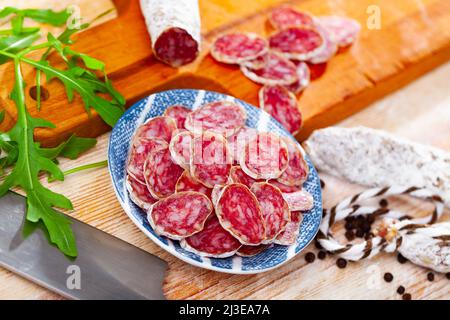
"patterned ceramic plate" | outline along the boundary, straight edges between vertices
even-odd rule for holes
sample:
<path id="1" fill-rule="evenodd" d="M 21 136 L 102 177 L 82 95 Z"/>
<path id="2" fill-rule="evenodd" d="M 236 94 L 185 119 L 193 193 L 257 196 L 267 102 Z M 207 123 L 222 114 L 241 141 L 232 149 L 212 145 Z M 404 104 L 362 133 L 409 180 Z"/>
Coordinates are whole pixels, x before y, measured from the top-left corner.
<path id="1" fill-rule="evenodd" d="M 178 242 L 157 235 L 146 219 L 146 213 L 136 206 L 131 200 L 125 186 L 126 170 L 126 162 L 131 145 L 131 140 L 137 127 L 144 123 L 149 118 L 162 115 L 167 107 L 176 104 L 180 104 L 193 109 L 205 103 L 220 100 L 227 100 L 236 102 L 246 110 L 248 116 L 247 125 L 260 131 L 269 131 L 294 139 L 279 123 L 266 113 L 251 105 L 233 97 L 214 92 L 199 90 L 171 90 L 154 94 L 136 103 L 125 113 L 114 128 L 110 137 L 108 158 L 110 172 L 117 197 L 126 213 L 135 224 L 151 239 L 158 245 L 182 260 L 196 266 L 217 271 L 238 274 L 248 274 L 264 272 L 277 267 L 285 263 L 305 248 L 313 239 L 318 231 L 322 215 L 322 203 L 320 181 L 316 171 L 310 160 L 306 158 L 310 171 L 309 177 L 303 187 L 314 196 L 314 208 L 306 213 L 302 222 L 300 234 L 295 245 L 287 246 L 275 245 L 253 257 L 241 257 L 235 256 L 223 259 L 202 257 L 181 248 Z"/>

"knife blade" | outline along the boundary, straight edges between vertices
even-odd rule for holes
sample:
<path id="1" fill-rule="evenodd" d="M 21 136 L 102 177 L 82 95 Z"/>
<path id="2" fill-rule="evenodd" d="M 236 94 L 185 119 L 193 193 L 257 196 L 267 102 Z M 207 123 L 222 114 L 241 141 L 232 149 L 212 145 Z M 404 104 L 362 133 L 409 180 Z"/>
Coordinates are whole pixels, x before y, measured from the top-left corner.
<path id="1" fill-rule="evenodd" d="M 76 299 L 164 299 L 162 284 L 167 266 L 166 262 L 142 250 L 104 232 L 72 218 L 72 227 L 77 240 L 78 255 L 77 259 L 70 259 L 62 254 L 57 248 L 49 244 L 44 231 L 39 229 L 24 238 L 22 228 L 24 224 L 25 198 L 15 193 L 10 192 L 0 199 L 0 266 L 20 275 L 67 298 Z"/>

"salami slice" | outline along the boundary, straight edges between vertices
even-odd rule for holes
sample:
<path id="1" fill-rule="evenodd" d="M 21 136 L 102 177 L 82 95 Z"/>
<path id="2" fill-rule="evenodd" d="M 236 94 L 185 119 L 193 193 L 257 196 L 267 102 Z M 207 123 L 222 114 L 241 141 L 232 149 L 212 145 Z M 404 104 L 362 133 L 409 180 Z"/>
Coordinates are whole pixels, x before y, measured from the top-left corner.
<path id="1" fill-rule="evenodd" d="M 155 203 L 148 212 L 148 219 L 150 224 L 155 231 L 157 233 L 175 240 L 179 240 L 192 235 L 202 230 L 207 219 L 213 211 L 212 203 L 205 195 L 197 192 L 189 191 L 174 194 Z"/>
<path id="2" fill-rule="evenodd" d="M 301 223 L 303 218 L 301 212 L 297 211 L 293 211 L 295 212 L 291 212 L 291 220 L 286 226 L 283 232 L 279 234 L 275 240 L 274 239 L 274 243 L 281 245 L 291 245 L 295 244 L 298 237 L 300 233 L 300 229 Z"/>
<path id="3" fill-rule="evenodd" d="M 272 245 L 269 244 L 262 244 L 264 245 L 253 246 L 245 245 L 241 246 L 237 252 L 235 253 L 239 256 L 244 257 L 249 257 L 254 256 L 262 252 L 267 249 Z"/>
<path id="4" fill-rule="evenodd" d="M 167 148 L 167 143 L 163 140 L 156 138 L 136 138 L 131 148 L 131 149 L 127 164 L 127 170 L 128 174 L 142 184 L 145 184 L 144 169 L 144 164 L 149 154 L 155 151 Z"/>
<path id="5" fill-rule="evenodd" d="M 302 189 L 302 186 L 289 186 L 281 183 L 277 180 L 269 180 L 268 182 L 276 187 L 280 189 L 281 192 L 286 193 L 290 193 L 298 191 Z"/>
<path id="6" fill-rule="evenodd" d="M 148 190 L 146 185 L 141 183 L 128 174 L 126 182 L 126 187 L 130 195 L 130 199 L 139 207 L 146 211 L 158 200 L 153 198 Z"/>
<path id="7" fill-rule="evenodd" d="M 285 144 L 279 136 L 269 133 L 259 133 L 246 145 L 240 159 L 240 166 L 245 173 L 255 179 L 275 179 L 279 177 L 286 168 L 288 164 L 288 150 Z"/>
<path id="8" fill-rule="evenodd" d="M 172 135 L 177 128 L 175 121 L 171 117 L 160 116 L 156 117 L 150 119 L 145 123 L 138 128 L 135 135 L 135 139 L 142 138 L 157 138 L 167 141 L 165 142 L 170 142 Z"/>
<path id="9" fill-rule="evenodd" d="M 214 208 L 216 206 L 219 199 L 221 193 L 224 187 L 225 186 L 219 185 L 215 185 L 213 189 L 212 188 L 211 196 L 211 200 L 213 204 Z"/>
<path id="10" fill-rule="evenodd" d="M 247 127 L 246 126 L 242 128 L 239 131 L 228 138 L 228 146 L 231 153 L 231 156 L 233 160 L 233 163 L 237 164 L 239 161 L 239 157 L 242 153 L 246 144 L 249 142 L 252 137 L 256 135 L 258 131 L 256 129 Z"/>
<path id="11" fill-rule="evenodd" d="M 299 109 L 296 96 L 294 94 L 284 87 L 279 85 L 273 86 L 265 86 L 260 89 L 259 94 L 259 98 L 260 108 L 267 112 L 285 127 L 290 133 L 294 135 L 298 133 L 302 124 L 302 116 Z"/>
<path id="12" fill-rule="evenodd" d="M 306 162 L 302 151 L 298 143 L 288 138 L 283 139 L 288 149 L 289 159 L 288 165 L 285 171 L 281 175 L 278 179 L 279 182 L 286 185 L 295 186 L 301 186 L 306 180 L 308 176 L 309 172 L 309 168 Z"/>
<path id="13" fill-rule="evenodd" d="M 191 62 L 196 58 L 199 52 L 201 39 L 200 32 L 200 18 L 198 0 L 140 0 L 141 7 L 151 39 L 153 52 L 158 59 L 174 67 L 178 67 Z"/>
<path id="14" fill-rule="evenodd" d="M 185 121 L 189 113 L 191 113 L 191 110 L 181 105 L 174 105 L 169 107 L 165 110 L 164 115 L 170 117 L 175 120 L 178 129 L 184 129 L 185 127 Z"/>
<path id="15" fill-rule="evenodd" d="M 211 195 L 212 189 L 206 187 L 202 184 L 196 180 L 190 175 L 189 171 L 185 170 L 178 180 L 176 186 L 176 192 L 190 191 L 194 191 L 202 193 L 208 196 L 208 198 L 211 198 Z"/>
<path id="16" fill-rule="evenodd" d="M 314 200 L 311 194 L 305 190 L 300 190 L 295 192 L 289 193 L 283 193 L 283 197 L 286 201 L 288 204 L 291 211 L 307 211 L 313 208 L 314 204 Z"/>
<path id="17" fill-rule="evenodd" d="M 248 68 L 251 69 L 260 69 L 264 67 L 266 63 L 266 60 L 268 56 L 268 51 L 267 53 L 251 60 L 243 61 L 245 62 L 240 63 L 241 67 L 243 66 Z"/>
<path id="18" fill-rule="evenodd" d="M 222 185 L 227 182 L 232 163 L 231 154 L 228 149 L 226 140 L 222 135 L 209 132 L 204 132 L 204 133 L 193 138 L 193 151 L 190 168 L 192 176 L 208 188 L 212 188 L 216 185 Z"/>
<path id="19" fill-rule="evenodd" d="M 231 64 L 239 64 L 245 61 L 251 60 L 263 55 L 268 51 L 268 43 L 264 38 L 252 33 L 237 33 L 231 33 L 218 37 L 213 44 L 210 52 L 214 59 L 220 62 Z"/>
<path id="20" fill-rule="evenodd" d="M 174 193 L 176 184 L 183 172 L 182 168 L 172 161 L 171 155 L 168 147 L 151 153 L 144 164 L 144 177 L 148 188 L 153 197 L 160 199 L 168 196 Z"/>
<path id="21" fill-rule="evenodd" d="M 230 183 L 239 183 L 243 184 L 249 188 L 251 188 L 254 183 L 263 181 L 254 179 L 248 175 L 242 170 L 240 166 L 233 166 L 230 171 L 230 174 L 229 179 Z"/>
<path id="22" fill-rule="evenodd" d="M 209 131 L 221 134 L 228 137 L 240 130 L 245 125 L 246 119 L 246 112 L 238 105 L 229 101 L 216 101 L 204 105 L 189 114 L 185 123 L 186 128 L 191 132 L 200 134 L 204 131 Z"/>
<path id="23" fill-rule="evenodd" d="M 269 39 L 269 44 L 271 49 L 279 52 L 288 59 L 301 60 L 308 60 L 322 50 L 325 44 L 323 37 L 316 29 L 301 27 L 290 27 L 273 34 Z"/>
<path id="24" fill-rule="evenodd" d="M 201 256 L 219 258 L 223 258 L 231 256 L 235 254 L 237 250 L 241 247 L 241 243 L 222 227 L 217 217 L 213 213 L 206 222 L 203 230 L 191 236 L 181 240 L 180 245 L 185 249 Z"/>
<path id="25" fill-rule="evenodd" d="M 309 86 L 311 79 L 311 75 L 310 70 L 308 66 L 305 62 L 301 61 L 297 61 L 299 62 L 296 62 L 297 66 L 297 76 L 298 80 L 292 84 L 284 87 L 288 88 L 287 89 L 295 94 L 297 94 L 301 92 Z"/>
<path id="26" fill-rule="evenodd" d="M 307 26 L 314 27 L 314 21 L 311 15 L 307 13 L 298 11 L 290 7 L 286 6 L 281 6 L 281 7 L 273 9 L 269 15 L 269 21 L 274 28 L 280 30 L 290 27 Z"/>
<path id="27" fill-rule="evenodd" d="M 180 131 L 172 137 L 169 146 L 170 153 L 173 161 L 184 169 L 189 171 L 190 167 L 190 161 L 192 153 L 192 146 L 193 134 L 188 131 Z"/>
<path id="28" fill-rule="evenodd" d="M 332 36 L 328 30 L 320 26 L 320 24 L 316 24 L 316 29 L 321 33 L 324 40 L 324 45 L 320 51 L 317 51 L 315 55 L 310 57 L 309 60 L 310 63 L 315 64 L 325 63 L 333 57 L 336 53 L 338 49 L 338 47 L 337 43 L 333 40 Z"/>
<path id="29" fill-rule="evenodd" d="M 258 200 L 260 205 L 262 214 L 265 222 L 265 238 L 263 243 L 270 243 L 276 238 L 279 233 L 283 231 L 287 223 L 291 220 L 289 207 L 280 190 L 272 185 L 265 182 L 252 184 L 251 190 Z"/>
<path id="30" fill-rule="evenodd" d="M 316 18 L 317 23 L 326 30 L 330 37 L 332 41 L 341 47 L 347 46 L 353 43 L 356 39 L 361 29 L 359 22 L 353 19 L 344 17 L 336 16 L 321 16 Z"/>
<path id="31" fill-rule="evenodd" d="M 253 69 L 245 65 L 241 65 L 241 70 L 246 77 L 255 82 L 260 84 L 267 85 L 289 85 L 297 81 L 297 72 L 295 64 L 288 59 L 279 54 L 275 52 L 269 52 L 264 59 L 264 64 L 260 68 Z"/>
<path id="32" fill-rule="evenodd" d="M 228 231 L 243 244 L 248 245 L 260 245 L 264 239 L 265 233 L 264 221 L 262 215 L 261 209 L 257 199 L 247 187 L 241 184 L 231 184 L 224 187 L 216 206 L 216 212 L 222 227 Z"/>

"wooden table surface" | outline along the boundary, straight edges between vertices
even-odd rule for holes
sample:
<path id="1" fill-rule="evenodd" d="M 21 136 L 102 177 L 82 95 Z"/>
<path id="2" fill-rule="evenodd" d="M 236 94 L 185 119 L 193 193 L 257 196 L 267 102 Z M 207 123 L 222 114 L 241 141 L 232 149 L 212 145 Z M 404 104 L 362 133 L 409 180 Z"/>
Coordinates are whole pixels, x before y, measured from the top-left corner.
<path id="1" fill-rule="evenodd" d="M 75 209 L 70 215 L 156 255 L 168 261 L 169 267 L 164 285 L 164 290 L 168 299 L 354 299 L 400 299 L 395 289 L 402 284 L 414 299 L 450 299 L 450 281 L 442 275 L 436 275 L 434 282 L 427 281 L 426 275 L 428 271 L 408 263 L 400 265 L 393 254 L 383 254 L 371 260 L 349 264 L 346 269 L 337 269 L 334 257 L 328 257 L 322 261 L 317 259 L 313 264 L 306 264 L 304 257 L 305 253 L 310 251 L 317 252 L 313 245 L 286 264 L 268 273 L 247 276 L 223 274 L 191 266 L 163 251 L 134 226 L 121 208 L 114 194 L 107 169 L 103 168 L 70 176 L 62 183 L 53 183 L 52 188 L 70 197 L 73 201 Z M 450 63 L 447 63 L 399 91 L 375 103 L 368 108 L 352 116 L 340 124 L 347 127 L 359 125 L 382 129 L 419 142 L 450 150 L 450 94 L 448 82 L 450 78 Z M 59 299 L 59 296 L 4 269 L 0 269 L 0 299 Z M 324 208 L 329 207 L 345 197 L 364 189 L 332 177 L 321 175 L 326 184 L 324 191 Z M 67 169 L 76 166 L 106 159 L 108 134 L 100 137 L 96 148 L 75 161 L 62 161 L 62 168 Z M 424 207 L 417 207 L 399 199 L 395 199 L 389 203 L 395 205 L 413 215 L 420 214 Z M 391 272 L 394 276 L 393 282 L 387 283 L 382 280 L 384 272 Z M 447 209 L 444 219 L 450 220 L 450 213 Z"/>

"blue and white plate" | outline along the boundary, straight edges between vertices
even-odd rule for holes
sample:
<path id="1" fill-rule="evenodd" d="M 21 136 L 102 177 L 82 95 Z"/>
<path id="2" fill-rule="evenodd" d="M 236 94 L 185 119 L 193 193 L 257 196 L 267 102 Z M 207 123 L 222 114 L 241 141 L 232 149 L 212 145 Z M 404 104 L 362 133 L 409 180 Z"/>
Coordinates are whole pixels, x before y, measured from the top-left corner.
<path id="1" fill-rule="evenodd" d="M 318 175 L 310 160 L 306 158 L 310 171 L 308 179 L 303 187 L 314 196 L 314 208 L 306 213 L 302 222 L 300 234 L 295 245 L 287 246 L 275 245 L 252 257 L 208 258 L 203 257 L 185 250 L 180 247 L 179 243 L 156 234 L 146 219 L 146 213 L 134 204 L 131 200 L 125 186 L 126 170 L 126 162 L 131 145 L 131 141 L 136 129 L 148 119 L 153 117 L 162 115 L 167 107 L 178 104 L 194 109 L 205 103 L 220 100 L 226 100 L 235 102 L 243 107 L 247 112 L 247 125 L 260 131 L 270 131 L 294 139 L 282 126 L 267 113 L 241 100 L 219 93 L 201 90 L 171 90 L 154 94 L 141 100 L 128 109 L 113 129 L 110 137 L 108 154 L 109 168 L 114 188 L 118 199 L 126 213 L 135 224 L 151 239 L 158 245 L 180 259 L 195 266 L 217 271 L 236 274 L 250 274 L 264 272 L 275 268 L 285 263 L 305 248 L 313 239 L 318 231 L 322 216 L 322 200 L 320 182 Z"/>

